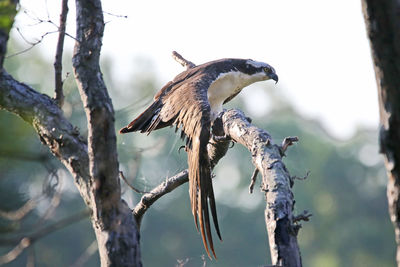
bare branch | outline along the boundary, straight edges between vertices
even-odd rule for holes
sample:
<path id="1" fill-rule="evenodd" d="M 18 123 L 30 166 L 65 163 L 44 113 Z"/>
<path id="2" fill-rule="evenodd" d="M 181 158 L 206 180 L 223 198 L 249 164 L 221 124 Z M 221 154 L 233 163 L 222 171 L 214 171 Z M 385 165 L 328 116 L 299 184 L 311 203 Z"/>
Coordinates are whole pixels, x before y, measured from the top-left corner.
<path id="1" fill-rule="evenodd" d="M 59 34 L 56 52 L 55 60 L 54 64 L 55 74 L 55 99 L 58 105 L 61 107 L 63 106 L 64 98 L 63 90 L 62 69 L 62 59 L 64 44 L 65 32 L 66 26 L 66 22 L 68 11 L 68 0 L 62 0 L 62 5 L 60 17 Z"/>
<path id="2" fill-rule="evenodd" d="M 291 177 L 292 180 L 297 180 L 295 179 L 300 180 L 305 180 L 309 177 L 310 171 L 307 171 L 305 175 L 305 176 L 302 177 L 294 176 Z"/>
<path id="3" fill-rule="evenodd" d="M 134 191 L 140 194 L 143 194 L 148 193 L 150 192 L 142 191 L 137 189 L 132 185 L 127 180 L 122 171 L 119 172 L 121 179 L 123 179 L 126 184 Z"/>
<path id="4" fill-rule="evenodd" d="M 98 249 L 97 240 L 94 240 L 84 252 L 71 266 L 72 267 L 82 267 L 86 265 L 86 263 L 90 258 Z"/>
<path id="5" fill-rule="evenodd" d="M 286 151 L 288 147 L 292 145 L 299 140 L 298 137 L 285 137 L 283 141 L 281 147 L 281 149 L 282 153 L 281 151 L 282 156 L 284 156 Z"/>
<path id="6" fill-rule="evenodd" d="M 0 217 L 4 218 L 11 221 L 17 221 L 22 219 L 23 218 L 31 211 L 36 207 L 37 203 L 37 199 L 35 198 L 28 200 L 24 205 L 16 210 L 12 211 L 6 211 L 0 210 Z"/>
<path id="7" fill-rule="evenodd" d="M 126 15 L 121 15 L 110 13 L 112 12 L 103 11 L 103 13 L 114 17 L 121 18 L 128 18 L 128 16 Z"/>
<path id="8" fill-rule="evenodd" d="M 293 222 L 296 223 L 302 221 L 309 221 L 309 220 L 312 215 L 312 214 L 308 212 L 310 211 L 304 210 L 303 213 L 302 213 L 298 215 L 293 217 Z"/>
<path id="9" fill-rule="evenodd" d="M 14 80 L 4 69 L 0 74 L 0 108 L 17 114 L 34 127 L 43 143 L 49 147 L 51 151 L 66 167 L 72 174 L 76 183 L 78 184 L 80 192 L 86 203 L 90 203 L 90 191 L 88 187 L 89 176 L 87 148 L 86 144 L 80 136 L 76 128 L 64 117 L 63 113 L 53 100 L 46 95 L 39 93 L 27 85 Z"/>
<path id="10" fill-rule="evenodd" d="M 58 230 L 66 227 L 83 219 L 88 218 L 90 211 L 88 210 L 84 210 L 80 212 L 43 228 L 27 236 L 8 239 L 0 239 L 0 245 L 16 245 L 13 249 L 6 254 L 0 257 L 0 265 L 10 262 L 17 258 L 25 249 L 41 238 Z"/>
<path id="11" fill-rule="evenodd" d="M 141 220 L 144 214 L 152 204 L 164 195 L 170 192 L 179 186 L 187 182 L 188 182 L 188 172 L 189 171 L 185 170 L 172 177 L 168 178 L 163 182 L 148 193 L 143 195 L 139 203 L 134 207 L 133 213 L 140 228 Z"/>
<path id="12" fill-rule="evenodd" d="M 184 67 L 187 69 L 188 69 L 192 68 L 196 66 L 193 62 L 187 60 L 181 56 L 178 52 L 174 51 L 172 53 L 172 57 L 179 63 Z"/>
<path id="13" fill-rule="evenodd" d="M 247 147 L 251 154 L 253 163 L 263 176 L 263 183 L 265 186 L 266 206 L 265 213 L 265 219 L 268 232 L 272 263 L 273 265 L 286 266 L 301 266 L 301 259 L 296 233 L 293 229 L 293 209 L 294 205 L 293 194 L 291 191 L 291 178 L 285 166 L 282 161 L 281 147 L 272 144 L 272 138 L 267 132 L 252 125 L 241 111 L 237 110 L 229 110 L 224 113 L 222 117 L 225 133 L 237 142 Z"/>
<path id="14" fill-rule="evenodd" d="M 27 238 L 23 238 L 15 247 L 6 254 L 2 256 L 0 256 L 0 265 L 2 265 L 10 262 L 16 259 L 26 248 L 30 246 L 30 240 Z"/>

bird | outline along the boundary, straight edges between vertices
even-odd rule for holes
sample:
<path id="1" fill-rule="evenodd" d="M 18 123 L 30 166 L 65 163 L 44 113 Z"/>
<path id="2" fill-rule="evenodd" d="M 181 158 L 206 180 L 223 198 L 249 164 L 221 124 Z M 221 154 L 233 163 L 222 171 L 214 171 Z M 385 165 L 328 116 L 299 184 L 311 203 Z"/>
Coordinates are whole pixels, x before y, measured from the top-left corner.
<path id="1" fill-rule="evenodd" d="M 169 126 L 175 126 L 175 133 L 179 128 L 181 132 L 181 138 L 186 141 L 185 149 L 187 153 L 190 203 L 197 231 L 200 231 L 203 243 L 208 256 L 211 260 L 209 246 L 215 259 L 217 259 L 211 234 L 209 209 L 210 209 L 216 233 L 222 242 L 221 234 L 218 223 L 216 206 L 212 183 L 212 172 L 207 151 L 207 145 L 211 136 L 210 132 L 213 121 L 217 118 L 219 113 L 223 110 L 222 105 L 230 101 L 245 87 L 253 83 L 272 79 L 277 83 L 278 77 L 273 67 L 268 64 L 250 59 L 224 58 L 191 67 L 177 75 L 173 80 L 169 82 L 154 96 L 154 100 L 144 111 L 125 127 L 119 130 L 121 134 L 138 131 L 149 134 L 153 131 Z"/>

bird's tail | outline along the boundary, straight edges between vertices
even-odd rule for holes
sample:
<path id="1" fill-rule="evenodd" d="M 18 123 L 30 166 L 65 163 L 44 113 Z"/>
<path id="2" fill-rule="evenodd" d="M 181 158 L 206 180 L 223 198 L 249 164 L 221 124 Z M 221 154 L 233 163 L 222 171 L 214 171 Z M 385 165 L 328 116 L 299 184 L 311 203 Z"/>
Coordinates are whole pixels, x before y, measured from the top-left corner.
<path id="1" fill-rule="evenodd" d="M 214 256 L 216 258 L 210 227 L 209 208 L 210 207 L 213 220 L 216 231 L 220 240 L 222 240 L 219 228 L 217 217 L 215 201 L 212 183 L 211 170 L 207 152 L 207 144 L 200 144 L 205 141 L 200 138 L 192 141 L 192 147 L 188 151 L 189 178 L 190 178 L 189 190 L 191 202 L 192 211 L 197 229 L 199 230 L 198 220 L 200 225 L 200 230 L 204 246 L 209 257 L 211 258 L 208 245 L 209 245 Z"/>
<path id="2" fill-rule="evenodd" d="M 142 133 L 146 132 L 149 133 L 153 130 L 161 128 L 166 126 L 167 125 L 162 126 L 161 124 L 160 126 L 161 119 L 159 115 L 162 105 L 159 101 L 157 101 L 152 103 L 149 107 L 136 118 L 125 127 L 124 127 L 119 131 L 121 134 L 126 133 L 132 132 L 139 131 Z"/>

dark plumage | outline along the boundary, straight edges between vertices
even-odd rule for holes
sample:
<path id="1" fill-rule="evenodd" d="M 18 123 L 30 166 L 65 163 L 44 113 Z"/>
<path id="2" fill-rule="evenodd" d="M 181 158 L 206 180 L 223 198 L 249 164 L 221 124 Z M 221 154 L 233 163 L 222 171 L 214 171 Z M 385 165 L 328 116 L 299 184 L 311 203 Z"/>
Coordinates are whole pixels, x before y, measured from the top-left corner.
<path id="1" fill-rule="evenodd" d="M 197 229 L 200 229 L 204 245 L 208 255 L 210 258 L 209 245 L 214 256 L 216 257 L 214 249 L 210 226 L 209 209 L 210 208 L 215 228 L 219 238 L 221 239 L 212 184 L 211 169 L 207 149 L 207 145 L 210 138 L 210 130 L 212 122 L 222 109 L 222 105 L 230 100 L 240 92 L 242 88 L 254 82 L 271 79 L 278 81 L 278 77 L 272 67 L 265 63 L 242 59 L 222 59 L 200 65 L 187 70 L 176 76 L 174 80 L 168 83 L 155 95 L 153 103 L 141 114 L 127 126 L 121 129 L 119 133 L 125 133 L 137 131 L 148 134 L 154 130 L 174 125 L 182 130 L 182 138 L 186 138 L 186 145 L 188 156 L 189 182 L 189 189 L 192 211 Z"/>

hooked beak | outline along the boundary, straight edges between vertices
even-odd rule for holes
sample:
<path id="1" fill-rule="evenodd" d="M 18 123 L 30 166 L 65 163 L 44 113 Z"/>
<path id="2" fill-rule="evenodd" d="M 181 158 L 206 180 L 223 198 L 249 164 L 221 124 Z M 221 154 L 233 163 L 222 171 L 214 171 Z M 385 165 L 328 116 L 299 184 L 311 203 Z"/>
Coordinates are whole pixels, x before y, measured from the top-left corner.
<path id="1" fill-rule="evenodd" d="M 273 79 L 277 84 L 278 80 L 278 76 L 274 73 L 271 73 L 267 75 L 269 76 L 268 77 L 271 79 Z"/>

